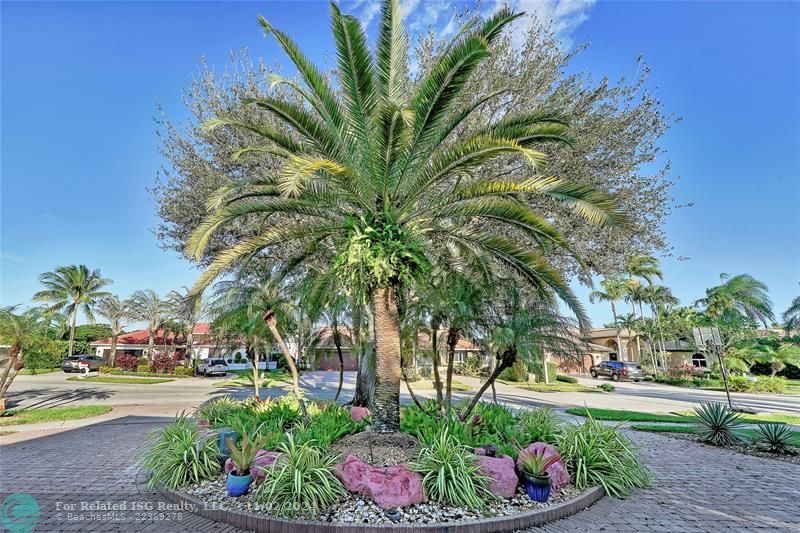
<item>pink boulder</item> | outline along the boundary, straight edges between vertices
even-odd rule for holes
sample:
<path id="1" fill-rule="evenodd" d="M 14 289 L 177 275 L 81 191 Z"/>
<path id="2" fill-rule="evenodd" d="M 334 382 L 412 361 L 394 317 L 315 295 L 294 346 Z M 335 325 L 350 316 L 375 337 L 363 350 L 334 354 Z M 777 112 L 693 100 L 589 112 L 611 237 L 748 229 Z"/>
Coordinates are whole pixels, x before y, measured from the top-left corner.
<path id="1" fill-rule="evenodd" d="M 256 455 L 251 473 L 254 477 L 254 481 L 262 481 L 266 476 L 266 468 L 277 460 L 282 454 L 278 452 L 273 452 L 264 450 L 260 450 Z M 236 465 L 229 457 L 225 463 L 224 470 L 226 474 L 236 470 Z"/>
<path id="2" fill-rule="evenodd" d="M 552 490 L 557 490 L 570 483 L 570 477 L 567 471 L 566 466 L 557 449 L 551 445 L 540 442 L 530 444 L 524 451 L 535 454 L 542 454 L 543 451 L 545 457 L 549 457 L 553 454 L 557 454 L 560 459 L 548 467 L 546 471 L 550 474 Z M 517 463 L 518 468 L 521 463 L 519 457 Z"/>
<path id="3" fill-rule="evenodd" d="M 518 478 L 515 471 L 515 465 L 514 461 L 510 456 L 504 455 L 500 457 L 492 457 L 481 454 L 476 456 L 476 463 L 480 465 L 481 473 L 491 479 L 489 486 L 489 490 L 494 494 L 504 498 L 510 498 L 515 495 L 518 482 Z"/>
<path id="4" fill-rule="evenodd" d="M 356 422 L 360 422 L 369 416 L 369 410 L 365 407 L 353 406 L 350 411 L 351 418 Z"/>
<path id="5" fill-rule="evenodd" d="M 422 486 L 422 475 L 409 471 L 405 465 L 399 465 L 384 467 L 376 467 L 366 463 L 356 456 L 348 455 L 345 461 L 335 466 L 335 473 L 348 491 L 361 494 L 371 499 L 380 507 L 385 509 L 405 507 L 426 501 Z"/>

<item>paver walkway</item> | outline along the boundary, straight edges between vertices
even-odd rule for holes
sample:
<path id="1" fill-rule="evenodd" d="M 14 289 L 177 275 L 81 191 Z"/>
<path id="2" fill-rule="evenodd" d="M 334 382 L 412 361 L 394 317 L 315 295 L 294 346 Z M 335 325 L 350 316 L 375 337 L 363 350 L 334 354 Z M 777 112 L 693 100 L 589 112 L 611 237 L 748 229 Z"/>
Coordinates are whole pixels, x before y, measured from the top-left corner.
<path id="1" fill-rule="evenodd" d="M 134 466 L 135 458 L 145 442 L 147 432 L 166 424 L 170 419 L 131 416 L 0 446 L 0 499 L 14 492 L 25 492 L 34 497 L 41 507 L 41 517 L 35 531 L 112 531 L 231 532 L 237 530 L 195 516 L 185 510 L 167 508 L 170 504 L 144 485 L 142 473 Z M 633 432 L 631 437 L 641 446 L 644 458 L 656 475 L 653 488 L 639 491 L 625 501 L 605 499 L 582 513 L 531 531 L 564 532 L 591 531 L 800 531 L 800 465 L 746 456 L 665 436 Z M 85 504 L 125 505 L 125 510 L 85 509 Z"/>

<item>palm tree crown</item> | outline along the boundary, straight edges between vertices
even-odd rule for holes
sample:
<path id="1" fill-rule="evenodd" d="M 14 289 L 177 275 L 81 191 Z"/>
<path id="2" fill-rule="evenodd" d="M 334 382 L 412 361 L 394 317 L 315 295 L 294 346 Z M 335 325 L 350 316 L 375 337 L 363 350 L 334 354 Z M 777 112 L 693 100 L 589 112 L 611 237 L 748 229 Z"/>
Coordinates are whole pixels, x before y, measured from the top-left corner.
<path id="1" fill-rule="evenodd" d="M 154 341 L 156 332 L 168 318 L 169 314 L 169 307 L 166 301 L 161 298 L 155 291 L 150 289 L 137 291 L 130 297 L 130 315 L 134 320 L 146 322 L 149 334 L 148 347 L 148 357 L 152 358 L 154 353 Z"/>
<path id="2" fill-rule="evenodd" d="M 69 356 L 73 353 L 75 323 L 78 311 L 82 311 L 90 322 L 94 322 L 93 308 L 102 297 L 110 296 L 108 292 L 100 290 L 113 282 L 109 279 L 102 277 L 99 269 L 90 270 L 84 265 L 60 266 L 53 271 L 44 273 L 40 276 L 40 281 L 47 288 L 34 294 L 33 301 L 50 302 L 50 310 L 56 311 L 61 310 L 70 316 Z"/>
<path id="3" fill-rule="evenodd" d="M 767 286 L 748 274 L 742 274 L 731 277 L 726 274 L 720 276 L 722 283 L 706 290 L 706 297 L 695 302 L 696 305 L 703 305 L 709 318 L 717 318 L 729 313 L 740 314 L 753 321 L 761 321 L 765 326 L 775 320 Z"/>
<path id="4" fill-rule="evenodd" d="M 399 342 L 396 289 L 433 271 L 459 270 L 487 280 L 509 270 L 539 290 L 540 297 L 551 300 L 554 292 L 584 321 L 584 310 L 558 271 L 548 263 L 543 254 L 554 247 L 570 252 L 565 240 L 548 219 L 532 209 L 528 200 L 534 195 L 575 207 L 575 212 L 595 224 L 611 226 L 623 224 L 625 219 L 610 195 L 542 173 L 546 158 L 539 145 L 570 143 L 565 116 L 546 111 L 502 117 L 474 131 L 463 132 L 464 119 L 498 94 L 478 98 L 466 108 L 454 108 L 458 96 L 503 29 L 521 15 L 502 8 L 485 20 L 473 19 L 458 33 L 429 72 L 413 87 L 407 73 L 408 47 L 397 0 L 384 0 L 374 55 L 370 51 L 364 30 L 356 18 L 342 14 L 335 3 L 330 4 L 331 24 L 337 55 L 337 88 L 305 56 L 290 37 L 259 18 L 263 30 L 276 39 L 298 71 L 302 84 L 276 77 L 275 82 L 293 90 L 304 103 L 295 103 L 269 95 L 243 101 L 252 112 L 246 120 L 222 115 L 208 122 L 208 129 L 227 127 L 248 129 L 260 142 L 236 151 L 235 157 L 266 155 L 277 159 L 280 169 L 275 175 L 234 179 L 208 201 L 212 212 L 190 238 L 186 251 L 200 259 L 214 230 L 245 217 L 261 217 L 266 229 L 219 253 L 196 283 L 196 291 L 253 255 L 278 248 L 294 250 L 278 277 L 300 267 L 334 268 L 348 285 L 369 296 L 375 319 L 378 390 L 386 394 L 386 407 L 376 406 L 376 426 L 391 430 L 397 424 L 399 389 Z M 500 176 L 477 172 L 487 161 L 508 161 Z M 384 411 L 394 420 L 383 424 Z M 522 170 L 511 170 L 524 161 Z"/>

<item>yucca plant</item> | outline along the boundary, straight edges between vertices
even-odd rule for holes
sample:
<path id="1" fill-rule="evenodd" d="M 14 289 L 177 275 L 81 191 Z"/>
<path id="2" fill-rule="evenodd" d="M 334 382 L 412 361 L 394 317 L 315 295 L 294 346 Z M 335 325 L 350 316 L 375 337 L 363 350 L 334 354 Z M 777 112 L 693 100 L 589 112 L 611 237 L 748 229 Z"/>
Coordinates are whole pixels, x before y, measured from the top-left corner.
<path id="1" fill-rule="evenodd" d="M 568 425 L 557 436 L 557 447 L 572 478 L 573 485 L 580 490 L 596 485 L 601 485 L 608 496 L 620 498 L 627 497 L 633 488 L 644 488 L 650 485 L 652 476 L 648 469 L 642 464 L 633 445 L 620 431 L 620 426 L 607 426 L 589 417 L 586 421 L 578 425 Z"/>
<path id="2" fill-rule="evenodd" d="M 257 488 L 255 495 L 256 500 L 270 506 L 271 512 L 279 516 L 312 515 L 333 505 L 346 493 L 342 484 L 334 474 L 335 455 L 325 451 L 308 443 L 300 445 L 292 434 L 287 434 L 285 439 L 278 447 L 278 451 L 283 453 L 267 470 L 266 480 Z"/>
<path id="3" fill-rule="evenodd" d="M 482 474 L 473 454 L 467 446 L 460 444 L 450 433 L 446 425 L 431 443 L 421 449 L 417 458 L 409 464 L 411 470 L 420 473 L 423 477 L 423 488 L 427 497 L 434 501 L 477 509 L 483 509 L 488 502 L 494 499 L 494 495 L 488 490 L 489 478 Z"/>
<path id="4" fill-rule="evenodd" d="M 194 412 L 193 417 L 197 420 L 207 420 L 213 426 L 217 426 L 225 420 L 232 412 L 243 410 L 243 404 L 229 396 L 226 395 L 215 398 L 203 405 Z"/>
<path id="5" fill-rule="evenodd" d="M 794 436 L 794 431 L 788 426 L 784 424 L 769 423 L 767 424 L 759 424 L 755 429 L 754 443 L 764 448 L 771 453 L 785 455 L 793 455 L 796 453 L 792 444 Z"/>
<path id="6" fill-rule="evenodd" d="M 697 434 L 701 441 L 710 444 L 720 446 L 728 446 L 741 443 L 743 439 L 737 432 L 743 425 L 740 414 L 733 411 L 727 406 L 721 403 L 705 402 L 697 406 L 693 410 L 697 425 L 699 430 Z"/>
<path id="7" fill-rule="evenodd" d="M 169 489 L 174 489 L 205 480 L 212 479 L 220 473 L 220 467 L 217 457 L 218 451 L 214 435 L 204 435 L 193 420 L 182 414 L 175 418 L 174 424 L 169 425 L 153 434 L 139 460 L 141 465 L 152 474 L 148 484 L 151 488 L 159 483 Z"/>
<path id="8" fill-rule="evenodd" d="M 456 102 L 505 27 L 522 15 L 503 7 L 485 19 L 472 18 L 420 80 L 411 80 L 407 68 L 409 49 L 401 18 L 399 0 L 383 0 L 375 52 L 371 53 L 364 28 L 355 17 L 342 14 L 336 2 L 330 3 L 331 23 L 338 61 L 334 84 L 302 52 L 291 38 L 262 18 L 258 20 L 266 34 L 273 36 L 297 69 L 299 81 L 275 77 L 274 82 L 296 94 L 302 103 L 273 94 L 241 101 L 244 110 L 210 119 L 207 129 L 236 128 L 253 133 L 255 144 L 234 150 L 234 157 L 267 157 L 276 159 L 278 172 L 259 176 L 240 173 L 208 200 L 211 212 L 189 239 L 186 253 L 201 259 L 209 241 L 218 228 L 245 220 L 263 220 L 263 232 L 247 236 L 217 254 L 192 289 L 198 293 L 219 276 L 259 253 L 296 250 L 276 271 L 277 280 L 300 268 L 322 269 L 320 275 L 337 277 L 370 302 L 376 326 L 375 353 L 377 381 L 373 396 L 372 425 L 378 431 L 399 430 L 400 342 L 397 290 L 432 272 L 458 271 L 487 284 L 511 271 L 548 299 L 559 298 L 586 324 L 583 308 L 560 273 L 544 257 L 554 247 L 568 254 L 574 253 L 552 222 L 553 211 L 539 212 L 531 206 L 554 202 L 574 208 L 574 214 L 602 227 L 624 226 L 625 218 L 612 197 L 585 184 L 574 184 L 543 173 L 546 157 L 541 148 L 549 144 L 570 145 L 565 115 L 551 110 L 504 116 L 465 132 L 466 119 L 502 97 L 503 91 L 476 99 L 465 107 Z M 508 172 L 481 171 L 485 165 L 497 162 Z"/>

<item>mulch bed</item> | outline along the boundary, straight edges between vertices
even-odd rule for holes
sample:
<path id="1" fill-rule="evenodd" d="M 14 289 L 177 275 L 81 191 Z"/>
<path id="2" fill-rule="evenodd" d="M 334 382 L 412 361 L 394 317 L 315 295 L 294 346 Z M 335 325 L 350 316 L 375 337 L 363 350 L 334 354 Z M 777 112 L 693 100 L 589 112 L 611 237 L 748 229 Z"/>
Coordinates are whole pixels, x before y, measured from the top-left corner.
<path id="1" fill-rule="evenodd" d="M 381 467 L 405 463 L 416 457 L 419 445 L 417 439 L 404 433 L 377 433 L 365 431 L 346 436 L 338 441 L 331 446 L 333 450 L 340 454 L 343 459 L 350 455 L 354 455 L 370 465 Z"/>

